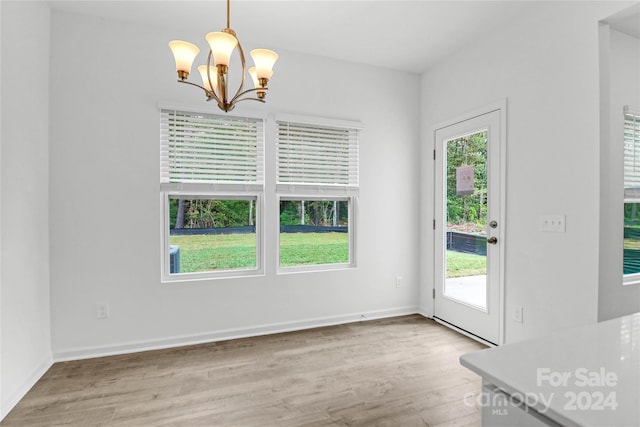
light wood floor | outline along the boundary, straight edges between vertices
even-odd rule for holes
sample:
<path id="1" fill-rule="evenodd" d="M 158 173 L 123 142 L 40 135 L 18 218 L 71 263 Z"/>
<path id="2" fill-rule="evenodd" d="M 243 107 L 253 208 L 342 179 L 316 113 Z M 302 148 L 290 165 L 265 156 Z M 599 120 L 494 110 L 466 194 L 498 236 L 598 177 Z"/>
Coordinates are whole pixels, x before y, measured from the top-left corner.
<path id="1" fill-rule="evenodd" d="M 100 426 L 296 426 L 307 425 L 330 426 L 447 426 L 480 425 L 479 409 L 469 404 L 480 391 L 480 377 L 459 365 L 458 359 L 461 354 L 483 348 L 483 346 L 432 321 L 416 315 L 208 344 L 78 361 L 56 363 L 2 422 L 2 426 L 52 426 L 57 425 Z"/>

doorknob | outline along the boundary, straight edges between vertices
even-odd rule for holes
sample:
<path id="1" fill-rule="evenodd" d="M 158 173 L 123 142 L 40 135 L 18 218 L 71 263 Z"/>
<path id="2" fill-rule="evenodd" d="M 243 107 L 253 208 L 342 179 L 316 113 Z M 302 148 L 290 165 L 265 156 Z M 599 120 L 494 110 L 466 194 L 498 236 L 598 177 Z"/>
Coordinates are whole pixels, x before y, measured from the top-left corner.
<path id="1" fill-rule="evenodd" d="M 487 243 L 492 244 L 496 244 L 498 240 L 496 237 L 491 237 L 487 239 Z"/>

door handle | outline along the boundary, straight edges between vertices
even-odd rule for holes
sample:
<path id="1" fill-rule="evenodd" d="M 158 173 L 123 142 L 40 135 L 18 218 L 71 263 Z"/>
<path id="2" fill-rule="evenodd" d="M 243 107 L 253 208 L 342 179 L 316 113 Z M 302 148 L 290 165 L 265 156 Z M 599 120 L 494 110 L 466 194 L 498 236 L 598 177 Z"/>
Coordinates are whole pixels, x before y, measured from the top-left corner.
<path id="1" fill-rule="evenodd" d="M 495 237 L 491 237 L 487 239 L 487 243 L 492 244 L 497 244 L 498 239 Z"/>

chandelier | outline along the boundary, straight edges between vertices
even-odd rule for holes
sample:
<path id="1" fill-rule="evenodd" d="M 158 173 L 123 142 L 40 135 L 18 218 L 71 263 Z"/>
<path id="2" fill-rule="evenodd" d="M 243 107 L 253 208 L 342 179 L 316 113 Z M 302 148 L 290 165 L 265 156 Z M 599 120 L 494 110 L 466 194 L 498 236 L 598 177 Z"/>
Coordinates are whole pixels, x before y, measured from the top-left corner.
<path id="1" fill-rule="evenodd" d="M 263 102 L 268 89 L 267 84 L 273 73 L 272 68 L 278 57 L 276 52 L 266 49 L 254 49 L 250 53 L 256 66 L 249 68 L 248 72 L 253 81 L 254 89 L 243 90 L 245 81 L 246 67 L 244 52 L 234 30 L 230 28 L 230 0 L 227 0 L 227 26 L 219 32 L 209 32 L 205 38 L 210 48 L 207 60 L 207 64 L 198 66 L 198 70 L 202 78 L 203 86 L 187 81 L 194 61 L 200 50 L 197 46 L 189 42 L 178 40 L 171 41 L 169 45 L 174 55 L 179 82 L 191 85 L 202 89 L 205 93 L 207 101 L 215 100 L 219 108 L 226 112 L 232 110 L 237 102 L 245 100 L 252 100 Z M 242 69 L 240 85 L 232 97 L 228 85 L 228 78 L 230 58 L 237 45 Z"/>

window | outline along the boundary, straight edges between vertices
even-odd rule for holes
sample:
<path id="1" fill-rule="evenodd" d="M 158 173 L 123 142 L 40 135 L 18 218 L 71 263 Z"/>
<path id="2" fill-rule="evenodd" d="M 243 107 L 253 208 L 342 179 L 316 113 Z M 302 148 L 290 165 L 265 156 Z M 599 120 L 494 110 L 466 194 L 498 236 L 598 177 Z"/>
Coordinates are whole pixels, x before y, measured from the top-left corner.
<path id="1" fill-rule="evenodd" d="M 624 250 L 623 265 L 624 283 L 635 283 L 640 282 L 640 114 L 632 113 L 625 107 L 624 120 Z"/>
<path id="2" fill-rule="evenodd" d="M 277 189 L 280 205 L 279 267 L 290 270 L 301 270 L 355 266 L 355 221 L 354 214 L 358 192 L 358 154 L 359 128 L 352 123 L 336 122 L 318 124 L 280 117 L 277 121 L 278 132 L 277 155 Z"/>
<path id="3" fill-rule="evenodd" d="M 350 211 L 350 200 L 346 198 L 340 198 L 332 200 L 322 199 L 296 199 L 280 198 L 280 267 L 286 267 L 316 265 L 351 264 L 350 253 L 349 225 Z"/>
<path id="4" fill-rule="evenodd" d="M 260 237 L 261 212 L 264 182 L 263 119 L 222 116 L 163 109 L 161 113 L 161 194 L 163 210 L 163 281 L 235 276 L 260 273 L 262 269 Z"/>
<path id="5" fill-rule="evenodd" d="M 195 273 L 223 270 L 257 269 L 255 214 L 256 197 L 240 197 L 235 199 L 198 195 L 179 195 L 169 194 L 169 234 L 170 274 Z"/>

